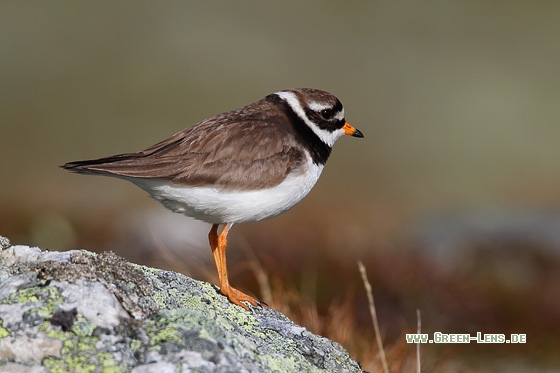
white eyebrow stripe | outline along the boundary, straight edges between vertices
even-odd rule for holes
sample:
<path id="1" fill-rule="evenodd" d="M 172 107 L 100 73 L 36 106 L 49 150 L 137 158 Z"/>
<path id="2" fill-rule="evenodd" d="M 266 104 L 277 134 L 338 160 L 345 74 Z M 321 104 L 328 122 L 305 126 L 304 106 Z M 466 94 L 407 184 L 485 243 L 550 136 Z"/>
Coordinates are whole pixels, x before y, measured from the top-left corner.
<path id="1" fill-rule="evenodd" d="M 328 105 L 319 103 L 314 101 L 309 103 L 308 105 L 310 109 L 316 112 L 320 112 L 321 110 L 328 109 L 332 109 L 332 107 Z"/>

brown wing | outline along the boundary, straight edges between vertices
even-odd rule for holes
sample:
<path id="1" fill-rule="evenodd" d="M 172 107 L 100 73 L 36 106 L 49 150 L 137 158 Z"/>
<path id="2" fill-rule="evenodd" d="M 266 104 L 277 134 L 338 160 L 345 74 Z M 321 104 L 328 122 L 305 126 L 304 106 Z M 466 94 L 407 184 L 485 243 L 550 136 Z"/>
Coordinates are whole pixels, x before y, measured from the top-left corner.
<path id="1" fill-rule="evenodd" d="M 303 165 L 304 157 L 303 150 L 299 147 L 287 120 L 271 103 L 262 100 L 256 103 L 232 112 L 221 114 L 201 122 L 168 138 L 140 152 L 123 154 L 98 159 L 67 163 L 62 167 L 74 172 L 122 177 L 159 179 L 190 186 L 216 186 L 228 189 L 255 189 L 277 185 L 290 173 Z"/>

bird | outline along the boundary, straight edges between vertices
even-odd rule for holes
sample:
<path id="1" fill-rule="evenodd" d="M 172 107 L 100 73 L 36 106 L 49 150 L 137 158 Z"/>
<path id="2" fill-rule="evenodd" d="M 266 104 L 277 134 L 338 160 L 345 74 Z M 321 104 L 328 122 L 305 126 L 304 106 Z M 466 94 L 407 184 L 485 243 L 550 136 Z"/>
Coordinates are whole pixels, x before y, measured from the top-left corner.
<path id="1" fill-rule="evenodd" d="M 263 303 L 235 288 L 229 282 L 226 261 L 227 235 L 234 224 L 265 220 L 286 212 L 302 200 L 317 182 L 336 140 L 345 135 L 363 139 L 362 132 L 346 122 L 344 109 L 338 98 L 326 91 L 309 88 L 298 88 L 278 91 L 244 107 L 211 117 L 181 131 L 141 151 L 88 160 L 69 162 L 59 167 L 75 173 L 115 177 L 132 182 L 169 210 L 212 224 L 208 237 L 218 275 L 220 292 L 228 298 L 230 302 L 248 310 L 248 305 L 260 307 Z"/>

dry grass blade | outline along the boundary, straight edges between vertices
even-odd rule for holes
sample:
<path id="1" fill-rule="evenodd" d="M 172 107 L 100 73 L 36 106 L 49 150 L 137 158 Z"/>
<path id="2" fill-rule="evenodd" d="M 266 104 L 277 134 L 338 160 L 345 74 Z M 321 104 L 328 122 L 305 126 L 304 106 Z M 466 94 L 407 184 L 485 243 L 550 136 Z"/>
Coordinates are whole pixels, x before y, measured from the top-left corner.
<path id="1" fill-rule="evenodd" d="M 365 267 L 361 261 L 358 261 L 358 265 L 362 278 L 367 295 L 370 309 L 370 313 L 372 318 L 376 339 L 380 357 L 384 372 L 389 373 L 389 369 L 387 363 L 385 354 L 379 329 L 373 296 L 372 289 L 368 279 Z"/>
<path id="2" fill-rule="evenodd" d="M 416 350 L 417 360 L 417 373 L 421 373 L 421 367 L 420 348 L 420 342 L 417 342 Z M 420 335 L 421 333 L 421 314 L 420 309 L 417 309 L 417 334 Z"/>
<path id="3" fill-rule="evenodd" d="M 250 244 L 248 240 L 241 236 L 240 245 L 248 258 L 250 267 L 255 276 L 259 286 L 261 293 L 262 299 L 266 305 L 274 305 L 272 291 L 269 279 L 267 272 L 261 264 Z"/>

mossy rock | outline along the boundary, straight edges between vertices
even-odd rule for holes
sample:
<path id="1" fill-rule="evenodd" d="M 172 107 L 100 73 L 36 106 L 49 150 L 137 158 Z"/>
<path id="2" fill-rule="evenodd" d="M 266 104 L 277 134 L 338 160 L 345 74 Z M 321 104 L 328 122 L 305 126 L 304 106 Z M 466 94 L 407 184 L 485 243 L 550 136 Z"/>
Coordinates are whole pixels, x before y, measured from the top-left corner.
<path id="1" fill-rule="evenodd" d="M 298 372 L 361 372 L 360 367 L 339 344 L 311 333 L 279 313 L 266 307 L 246 310 L 231 304 L 210 284 L 194 280 L 180 274 L 131 264 L 112 253 L 96 254 L 84 251 L 50 252 L 26 246 L 12 246 L 3 238 L 0 256 L 0 371 L 15 372 Z"/>

